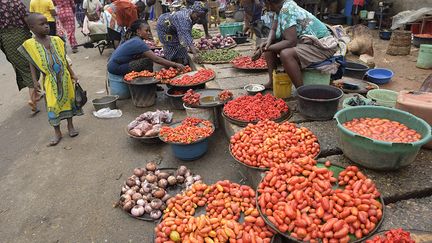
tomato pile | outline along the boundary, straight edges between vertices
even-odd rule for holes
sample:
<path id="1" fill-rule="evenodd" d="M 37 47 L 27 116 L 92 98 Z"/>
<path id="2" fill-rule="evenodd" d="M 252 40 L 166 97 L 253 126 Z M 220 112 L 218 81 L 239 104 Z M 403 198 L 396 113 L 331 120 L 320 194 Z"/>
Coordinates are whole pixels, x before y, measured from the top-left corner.
<path id="1" fill-rule="evenodd" d="M 213 132 L 213 126 L 211 122 L 206 120 L 190 117 L 185 118 L 180 125 L 176 127 L 171 127 L 165 126 L 160 129 L 159 135 L 164 138 L 162 139 L 166 142 L 189 144 L 194 142 L 202 138 L 209 137 Z"/>
<path id="2" fill-rule="evenodd" d="M 271 169 L 264 177 L 258 188 L 258 203 L 259 209 L 277 229 L 297 239 L 310 242 L 337 242 L 346 243 L 350 241 L 349 233 L 359 239 L 367 235 L 375 228 L 382 216 L 382 205 L 377 199 L 380 195 L 373 182 L 369 179 L 355 166 L 349 166 L 339 174 L 338 178 L 335 178 L 333 172 L 327 168 L 320 168 L 316 166 L 316 161 L 309 157 L 303 157 L 288 163 L 281 164 Z M 333 184 L 345 185 L 344 189 L 333 189 Z"/>
<path id="3" fill-rule="evenodd" d="M 200 102 L 200 94 L 195 92 L 191 89 L 189 89 L 182 98 L 182 99 L 185 104 L 192 105 L 198 105 Z"/>
<path id="4" fill-rule="evenodd" d="M 230 148 L 233 155 L 236 159 L 250 166 L 262 168 L 269 168 L 281 163 L 285 163 L 294 159 L 306 156 L 314 156 L 318 155 L 320 148 L 317 137 L 311 131 L 304 127 L 298 128 L 295 124 L 287 122 L 280 124 L 268 120 L 258 122 L 256 125 L 250 124 L 239 132 L 232 136 L 230 140 Z"/>
<path id="5" fill-rule="evenodd" d="M 261 217 L 256 207 L 255 198 L 255 192 L 252 188 L 225 180 L 210 186 L 203 184 L 194 184 L 191 189 L 170 199 L 162 221 L 155 229 L 156 235 L 155 243 L 170 242 L 241 242 L 245 243 L 250 242 L 262 242 L 269 243 L 273 234 L 266 225 L 264 221 Z M 194 217 L 195 210 L 199 207 L 203 207 L 206 206 L 206 214 Z M 241 213 L 245 214 L 244 223 L 238 223 Z"/>
<path id="6" fill-rule="evenodd" d="M 172 79 L 169 83 L 172 85 L 183 85 L 183 86 L 199 84 L 205 81 L 207 81 L 215 75 L 215 71 L 208 69 L 200 69 L 198 72 L 192 75 L 183 75 L 181 78 L 177 79 Z"/>
<path id="7" fill-rule="evenodd" d="M 402 229 L 392 229 L 385 233 L 385 236 L 377 236 L 371 239 L 366 241 L 366 243 L 415 243 L 415 242 L 411 237 L 409 232 L 405 231 Z"/>
<path id="8" fill-rule="evenodd" d="M 192 70 L 189 66 L 184 66 L 186 67 L 182 70 L 179 70 L 172 67 L 168 68 L 169 69 L 163 68 L 158 72 L 156 72 L 155 77 L 156 79 L 161 81 L 165 80 L 169 80 L 177 76 L 177 75 L 189 72 L 193 71 Z"/>
<path id="9" fill-rule="evenodd" d="M 267 64 L 265 59 L 261 56 L 258 60 L 254 61 L 253 61 L 251 57 L 247 56 L 241 56 L 232 60 L 232 64 L 236 67 L 244 68 L 255 69 L 259 68 L 260 69 L 267 68 Z"/>
<path id="10" fill-rule="evenodd" d="M 259 93 L 254 96 L 241 96 L 227 103 L 224 107 L 223 111 L 228 117 L 232 118 L 246 122 L 253 122 L 268 119 L 272 120 L 281 117 L 283 113 L 288 112 L 289 108 L 287 104 L 281 99 L 279 99 L 270 94 L 263 95 Z"/>
<path id="11" fill-rule="evenodd" d="M 353 119 L 352 121 L 346 122 L 343 125 L 348 129 L 363 136 L 374 139 L 389 142 L 406 143 L 413 142 L 417 141 L 421 139 L 421 135 L 414 130 L 410 129 L 406 126 L 398 122 L 386 119 L 376 118 L 362 118 L 358 119 Z"/>
<path id="12" fill-rule="evenodd" d="M 154 75 L 154 73 L 147 70 L 146 70 L 138 72 L 134 71 L 133 71 L 125 75 L 124 78 L 125 81 L 131 81 L 136 78 L 141 77 L 153 77 Z"/>
<path id="13" fill-rule="evenodd" d="M 225 90 L 221 91 L 218 95 L 219 100 L 224 101 L 226 101 L 232 98 L 233 97 L 233 93 L 228 90 Z"/>

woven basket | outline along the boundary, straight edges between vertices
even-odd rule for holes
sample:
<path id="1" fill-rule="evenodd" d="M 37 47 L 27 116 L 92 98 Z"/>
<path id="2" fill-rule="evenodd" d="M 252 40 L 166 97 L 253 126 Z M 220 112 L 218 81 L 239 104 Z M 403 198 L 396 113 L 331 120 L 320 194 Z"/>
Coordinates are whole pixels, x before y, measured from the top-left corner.
<path id="1" fill-rule="evenodd" d="M 411 31 L 405 31 L 397 30 L 393 32 L 393 33 L 387 49 L 387 54 L 395 56 L 400 55 L 408 55 L 410 54 L 411 44 Z"/>

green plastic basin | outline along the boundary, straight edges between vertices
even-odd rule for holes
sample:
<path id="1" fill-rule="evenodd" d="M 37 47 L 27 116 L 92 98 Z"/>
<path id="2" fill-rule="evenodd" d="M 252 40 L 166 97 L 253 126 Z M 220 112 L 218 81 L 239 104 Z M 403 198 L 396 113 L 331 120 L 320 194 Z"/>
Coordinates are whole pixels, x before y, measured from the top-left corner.
<path id="1" fill-rule="evenodd" d="M 422 145 L 426 144 L 431 138 L 431 126 L 423 120 L 407 112 L 391 108 L 376 106 L 359 106 L 346 108 L 341 110 L 334 115 L 337 122 L 337 133 L 339 145 L 345 156 L 354 162 L 367 168 L 378 170 L 395 170 L 408 165 L 412 163 L 416 157 Z M 410 143 L 395 143 L 380 141 L 365 137 L 355 133 L 345 128 L 342 124 L 355 118 L 383 118 L 399 122 L 418 132 L 422 136 L 421 140 Z"/>
<path id="2" fill-rule="evenodd" d="M 385 89 L 376 89 L 368 91 L 366 97 L 372 100 L 375 100 L 377 105 L 389 107 L 393 108 L 396 104 L 398 93 L 394 91 Z"/>

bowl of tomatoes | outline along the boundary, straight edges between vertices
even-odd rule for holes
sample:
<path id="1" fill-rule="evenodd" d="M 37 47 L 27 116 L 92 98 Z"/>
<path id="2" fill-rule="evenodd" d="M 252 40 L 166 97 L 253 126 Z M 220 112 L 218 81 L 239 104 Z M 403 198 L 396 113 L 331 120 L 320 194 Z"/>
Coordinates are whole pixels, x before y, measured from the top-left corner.
<path id="1" fill-rule="evenodd" d="M 175 123 L 169 126 L 162 127 L 159 133 L 159 138 L 164 142 L 170 145 L 174 155 L 177 158 L 184 161 L 190 161 L 195 160 L 203 156 L 208 150 L 208 138 L 213 134 L 215 129 L 213 124 L 210 121 L 198 118 L 190 117 L 186 117 L 183 121 Z"/>
<path id="2" fill-rule="evenodd" d="M 343 109 L 338 112 L 334 116 L 337 122 L 337 134 L 339 145 L 345 156 L 354 162 L 368 168 L 378 170 L 395 170 L 409 165 L 414 161 L 421 147 L 431 139 L 431 126 L 423 120 L 407 112 L 396 109 L 379 106 L 358 106 Z"/>

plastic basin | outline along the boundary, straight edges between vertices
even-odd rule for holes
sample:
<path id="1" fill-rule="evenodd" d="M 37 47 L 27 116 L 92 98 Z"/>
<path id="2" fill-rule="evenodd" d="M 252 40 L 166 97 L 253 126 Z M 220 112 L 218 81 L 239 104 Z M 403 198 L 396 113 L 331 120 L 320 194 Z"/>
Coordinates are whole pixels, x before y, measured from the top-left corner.
<path id="1" fill-rule="evenodd" d="M 219 29 L 222 36 L 236 35 L 237 32 L 242 32 L 243 30 L 243 22 L 237 22 L 233 23 L 223 23 L 219 25 Z"/>
<path id="2" fill-rule="evenodd" d="M 186 90 L 173 87 L 170 87 L 165 93 L 165 94 L 168 98 L 170 103 L 173 108 L 173 109 L 180 110 L 184 110 L 183 101 L 182 99 L 185 94 Z M 176 91 L 183 91 L 183 94 L 174 94 L 172 93 Z"/>
<path id="3" fill-rule="evenodd" d="M 361 106 L 357 107 L 346 108 L 341 110 L 334 115 L 337 122 L 337 134 L 339 146 L 346 157 L 358 164 L 367 168 L 378 170 L 395 170 L 407 166 L 413 162 L 417 155 L 422 145 L 426 144 L 431 139 L 431 127 L 423 120 L 407 112 L 391 108 L 375 106 Z M 418 132 L 422 136 L 421 140 L 411 143 L 396 143 L 380 141 L 368 138 L 357 134 L 345 128 L 342 124 L 355 118 L 367 118 L 383 118 L 399 122 Z"/>
<path id="4" fill-rule="evenodd" d="M 93 105 L 96 111 L 97 111 L 103 108 L 109 108 L 112 110 L 117 108 L 116 103 L 116 102 L 119 98 L 119 96 L 117 95 L 109 95 L 99 98 L 93 99 L 92 102 Z"/>
<path id="5" fill-rule="evenodd" d="M 392 33 L 392 31 L 390 30 L 383 30 L 379 32 L 379 37 L 384 40 L 390 40 Z"/>
<path id="6" fill-rule="evenodd" d="M 391 108 L 395 107 L 397 99 L 398 93 L 394 91 L 385 89 L 376 89 L 368 91 L 368 92 L 366 96 L 370 99 L 376 101 L 376 104 L 382 106 L 391 107 Z"/>
<path id="7" fill-rule="evenodd" d="M 333 86 L 325 85 L 308 85 L 306 86 L 302 86 L 297 89 L 298 97 L 298 105 L 300 113 L 306 118 L 312 120 L 328 120 L 332 119 L 334 115 L 337 111 L 339 100 L 343 95 L 343 91 Z"/>
<path id="8" fill-rule="evenodd" d="M 344 75 L 346 77 L 350 77 L 358 79 L 363 79 L 363 78 L 365 74 L 369 69 L 370 68 L 366 65 L 360 63 L 350 62 L 346 62 L 346 65 Z"/>
<path id="9" fill-rule="evenodd" d="M 394 74 L 391 70 L 382 68 L 374 68 L 376 69 L 371 69 L 366 72 L 367 77 L 368 75 L 368 80 L 376 84 L 385 84 L 389 82 L 393 76 Z"/>
<path id="10" fill-rule="evenodd" d="M 206 138 L 198 142 L 191 144 L 171 144 L 171 146 L 174 156 L 180 160 L 189 161 L 195 160 L 203 156 L 208 150 L 208 138 Z"/>

